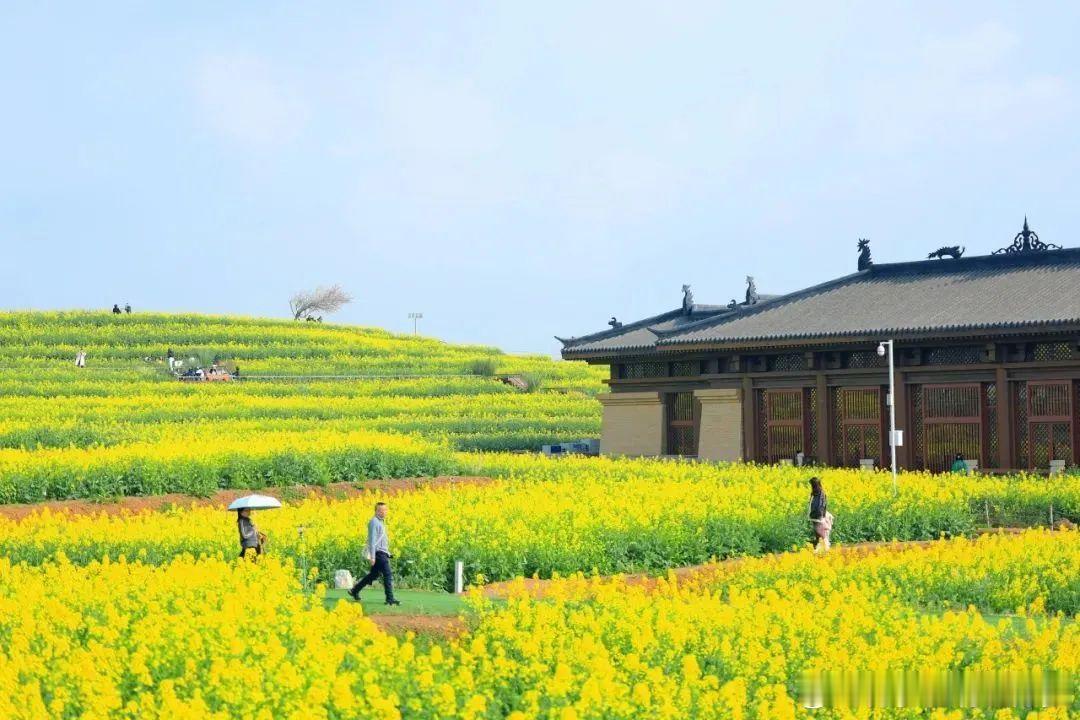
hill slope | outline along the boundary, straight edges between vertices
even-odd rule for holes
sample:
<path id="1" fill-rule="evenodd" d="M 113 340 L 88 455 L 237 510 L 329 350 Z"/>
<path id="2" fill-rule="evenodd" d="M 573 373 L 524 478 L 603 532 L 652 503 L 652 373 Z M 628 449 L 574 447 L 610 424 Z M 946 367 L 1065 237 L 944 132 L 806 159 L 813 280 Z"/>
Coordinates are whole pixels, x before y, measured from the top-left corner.
<path id="1" fill-rule="evenodd" d="M 600 369 L 538 356 L 507 355 L 489 347 L 454 345 L 427 338 L 395 335 L 381 330 L 337 325 L 195 315 L 28 312 L 0 314 L 0 502 L 108 495 L 354 479 L 358 477 L 428 474 L 443 471 L 453 449 L 534 449 L 545 442 L 595 436 L 599 431 L 599 407 L 592 395 L 602 387 Z M 178 358 L 218 359 L 240 365 L 243 382 L 182 384 L 168 373 L 164 357 L 170 348 Z M 520 392 L 487 375 L 526 374 L 540 383 L 538 392 Z M 78 350 L 87 352 L 87 368 L 73 366 Z"/>

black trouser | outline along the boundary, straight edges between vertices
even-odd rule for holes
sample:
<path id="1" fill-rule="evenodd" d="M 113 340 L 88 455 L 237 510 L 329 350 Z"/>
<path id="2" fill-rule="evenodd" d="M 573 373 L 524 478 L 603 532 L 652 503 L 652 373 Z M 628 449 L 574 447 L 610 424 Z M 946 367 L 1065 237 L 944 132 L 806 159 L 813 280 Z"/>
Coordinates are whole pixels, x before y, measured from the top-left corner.
<path id="1" fill-rule="evenodd" d="M 256 556 L 261 555 L 261 546 L 246 546 L 241 549 L 239 557 L 243 559 L 246 555 L 248 550 L 255 550 Z"/>
<path id="2" fill-rule="evenodd" d="M 374 563 L 369 573 L 358 581 L 353 587 L 352 592 L 354 595 L 358 593 L 365 587 L 374 583 L 381 574 L 383 581 L 385 593 L 385 597 L 388 602 L 394 600 L 392 573 L 390 563 L 390 555 L 382 551 L 377 551 Z"/>

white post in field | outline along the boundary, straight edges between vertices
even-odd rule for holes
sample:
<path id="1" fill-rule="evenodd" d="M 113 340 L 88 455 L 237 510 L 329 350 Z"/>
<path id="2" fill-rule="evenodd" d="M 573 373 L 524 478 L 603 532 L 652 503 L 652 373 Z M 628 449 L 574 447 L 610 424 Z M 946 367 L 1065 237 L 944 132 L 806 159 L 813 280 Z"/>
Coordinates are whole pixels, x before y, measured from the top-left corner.
<path id="1" fill-rule="evenodd" d="M 462 560 L 456 560 L 454 567 L 454 593 L 459 595 L 463 593 L 463 586 L 464 576 L 463 567 L 464 565 Z"/>

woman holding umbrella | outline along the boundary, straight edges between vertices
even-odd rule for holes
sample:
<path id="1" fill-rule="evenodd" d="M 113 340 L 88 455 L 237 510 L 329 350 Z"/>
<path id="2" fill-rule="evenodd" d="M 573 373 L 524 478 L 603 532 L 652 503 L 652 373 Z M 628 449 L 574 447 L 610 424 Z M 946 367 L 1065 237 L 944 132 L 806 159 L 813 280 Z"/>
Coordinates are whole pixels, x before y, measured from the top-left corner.
<path id="1" fill-rule="evenodd" d="M 241 548 L 239 557 L 244 558 L 249 549 L 254 549 L 256 556 L 261 555 L 262 549 L 262 545 L 266 536 L 258 530 L 251 517 L 251 512 L 250 508 L 245 508 L 238 511 L 237 516 L 237 521 L 240 538 L 240 544 Z"/>
<path id="2" fill-rule="evenodd" d="M 256 557 L 261 555 L 263 546 L 266 541 L 266 535 L 258 530 L 251 517 L 251 510 L 256 509 L 266 509 L 281 508 L 280 502 L 276 498 L 258 495 L 250 495 L 234 501 L 228 509 L 237 511 L 237 523 L 241 548 L 239 557 L 244 558 L 249 549 L 254 549 Z"/>

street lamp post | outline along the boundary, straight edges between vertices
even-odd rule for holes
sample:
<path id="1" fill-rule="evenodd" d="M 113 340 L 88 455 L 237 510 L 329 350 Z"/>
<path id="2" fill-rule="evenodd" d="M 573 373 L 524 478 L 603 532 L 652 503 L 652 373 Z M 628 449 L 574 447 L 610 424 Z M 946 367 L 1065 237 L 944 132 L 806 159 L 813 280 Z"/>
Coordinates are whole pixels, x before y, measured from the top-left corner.
<path id="1" fill-rule="evenodd" d="M 423 318 L 423 313 L 417 312 L 410 312 L 408 315 L 409 319 L 413 320 L 414 326 L 414 335 L 418 334 L 417 333 L 417 324 L 418 320 Z"/>
<path id="2" fill-rule="evenodd" d="M 879 356 L 885 356 L 887 345 L 889 376 L 888 404 L 890 413 L 890 427 L 889 442 L 891 461 L 891 467 L 894 495 L 897 493 L 897 462 L 896 449 L 898 444 L 895 415 L 895 386 L 894 353 L 894 340 L 887 340 L 879 343 L 877 350 Z"/>

